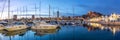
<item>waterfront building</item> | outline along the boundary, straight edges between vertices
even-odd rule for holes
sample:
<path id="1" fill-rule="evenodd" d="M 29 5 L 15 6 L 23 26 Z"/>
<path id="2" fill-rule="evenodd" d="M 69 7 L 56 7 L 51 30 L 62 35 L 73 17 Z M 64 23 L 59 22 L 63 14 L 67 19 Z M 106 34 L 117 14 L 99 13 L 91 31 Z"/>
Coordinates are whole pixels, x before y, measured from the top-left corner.
<path id="1" fill-rule="evenodd" d="M 119 21 L 120 17 L 120 15 L 114 13 L 109 16 L 106 16 L 96 17 L 88 20 L 91 21 L 98 21 L 96 22 L 103 21 L 107 22 L 112 21 Z"/>
<path id="2" fill-rule="evenodd" d="M 112 21 L 117 21 L 120 17 L 120 15 L 113 13 L 113 15 L 112 13 L 110 17 L 109 15 L 109 20 Z"/>

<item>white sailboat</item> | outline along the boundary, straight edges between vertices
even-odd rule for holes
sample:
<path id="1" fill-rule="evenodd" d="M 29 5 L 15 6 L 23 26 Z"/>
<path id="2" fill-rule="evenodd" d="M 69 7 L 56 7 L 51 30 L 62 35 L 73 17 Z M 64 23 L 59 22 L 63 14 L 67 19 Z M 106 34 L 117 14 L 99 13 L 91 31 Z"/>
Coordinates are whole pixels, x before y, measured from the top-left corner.
<path id="1" fill-rule="evenodd" d="M 8 24 L 5 28 L 4 30 L 7 31 L 15 31 L 25 29 L 27 28 L 27 25 L 23 22 L 17 21 L 19 22 L 13 22 L 11 25 L 10 20 L 9 20 L 8 20 Z M 10 12 L 9 14 L 10 10 L 10 0 L 8 0 L 8 18 L 10 19 Z"/>

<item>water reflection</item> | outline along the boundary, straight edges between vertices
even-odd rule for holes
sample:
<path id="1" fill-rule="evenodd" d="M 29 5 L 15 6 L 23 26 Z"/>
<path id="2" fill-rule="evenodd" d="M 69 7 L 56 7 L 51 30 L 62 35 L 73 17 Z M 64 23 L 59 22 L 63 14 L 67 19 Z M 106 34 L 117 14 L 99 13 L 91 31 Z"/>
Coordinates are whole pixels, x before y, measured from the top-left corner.
<path id="1" fill-rule="evenodd" d="M 24 29 L 24 30 L 12 31 L 11 32 L 5 31 L 0 31 L 0 33 L 4 36 L 14 36 L 19 35 L 20 36 L 24 36 L 27 31 L 32 31 L 30 30 Z M 33 34 L 36 36 L 43 36 L 49 34 L 53 34 L 59 31 L 59 29 L 50 29 L 44 30 L 40 29 L 42 30 L 31 30 L 36 33 Z"/>
<path id="2" fill-rule="evenodd" d="M 116 32 L 120 32 L 120 26 L 114 26 L 104 25 L 97 23 L 88 23 L 89 24 L 83 26 L 86 26 L 88 29 L 88 31 L 95 30 L 104 30 L 111 31 L 114 35 Z"/>
<path id="3" fill-rule="evenodd" d="M 58 31 L 60 30 L 58 29 L 48 29 L 46 30 L 43 29 L 39 30 L 31 30 L 36 33 L 33 35 L 39 36 L 43 36 L 49 34 L 53 34 L 57 32 Z"/>
<path id="4" fill-rule="evenodd" d="M 119 36 L 120 38 L 119 34 L 120 36 L 120 33 L 116 33 L 119 32 L 120 27 L 118 26 L 112 26 L 102 25 L 98 23 L 94 23 L 93 22 L 94 26 L 89 24 L 83 24 L 83 26 L 73 26 L 69 25 L 61 26 L 61 29 L 46 30 L 21 30 L 13 32 L 8 32 L 0 31 L 0 40 L 111 40 L 115 39 L 115 40 L 119 39 L 120 40 Z M 113 35 L 114 33 L 116 35 Z M 112 33 L 113 31 L 113 34 Z"/>
<path id="5" fill-rule="evenodd" d="M 24 29 L 26 30 L 21 30 L 9 32 L 5 31 L 0 31 L 0 40 L 36 40 L 44 38 L 46 38 L 42 40 L 49 40 L 48 37 L 49 39 L 49 35 L 51 35 L 56 34 L 59 30 L 60 29 L 55 29 L 41 30 L 32 30 Z"/>
<path id="6" fill-rule="evenodd" d="M 27 29 L 25 29 L 23 30 L 14 31 L 10 32 L 4 31 L 2 34 L 5 36 L 13 36 L 17 35 L 21 36 L 25 35 L 25 34 L 27 31 Z"/>

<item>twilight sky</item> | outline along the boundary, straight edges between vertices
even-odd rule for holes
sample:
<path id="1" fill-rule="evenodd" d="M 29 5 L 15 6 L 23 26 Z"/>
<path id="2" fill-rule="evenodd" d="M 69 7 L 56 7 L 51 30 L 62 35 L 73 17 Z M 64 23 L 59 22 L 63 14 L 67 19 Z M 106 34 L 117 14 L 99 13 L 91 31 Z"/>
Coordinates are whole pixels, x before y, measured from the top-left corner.
<path id="1" fill-rule="evenodd" d="M 75 16 L 79 16 L 85 14 L 89 11 L 94 11 L 99 12 L 106 15 L 110 14 L 114 12 L 119 14 L 120 13 L 119 9 L 120 11 L 120 0 L 11 0 L 11 5 L 10 10 L 11 8 L 10 12 L 11 10 L 11 16 L 15 14 L 20 15 L 27 15 L 25 14 L 29 15 L 36 14 L 37 15 L 41 14 L 42 15 L 47 16 L 49 12 L 49 4 L 51 7 L 51 15 L 55 15 L 54 12 L 55 14 L 58 9 L 60 11 L 60 15 L 63 16 L 72 16 L 73 11 L 73 7 L 74 9 Z M 0 17 L 5 18 L 3 17 L 7 17 L 7 10 L 8 6 L 6 5 L 8 5 L 7 0 L 0 0 Z M 38 10 L 42 9 L 41 10 L 41 11 Z M 4 10 L 3 12 L 1 11 Z M 35 10 L 36 8 L 36 12 Z"/>

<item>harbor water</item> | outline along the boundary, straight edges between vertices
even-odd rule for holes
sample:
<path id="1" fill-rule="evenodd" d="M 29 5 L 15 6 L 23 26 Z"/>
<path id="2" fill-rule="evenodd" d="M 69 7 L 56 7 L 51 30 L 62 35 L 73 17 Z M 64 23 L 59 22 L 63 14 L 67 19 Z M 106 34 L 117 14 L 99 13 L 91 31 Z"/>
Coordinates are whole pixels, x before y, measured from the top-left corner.
<path id="1" fill-rule="evenodd" d="M 61 26 L 61 28 L 60 29 L 52 30 L 21 30 L 13 32 L 5 32 L 1 31 L 0 34 L 0 40 L 120 40 L 120 32 L 119 31 L 115 32 L 115 33 L 109 30 L 110 29 L 105 29 L 101 30 L 100 28 L 96 28 L 89 26 L 80 26 L 68 25 L 64 25 L 66 26 Z"/>

